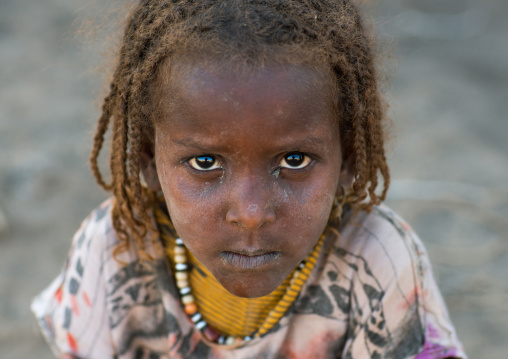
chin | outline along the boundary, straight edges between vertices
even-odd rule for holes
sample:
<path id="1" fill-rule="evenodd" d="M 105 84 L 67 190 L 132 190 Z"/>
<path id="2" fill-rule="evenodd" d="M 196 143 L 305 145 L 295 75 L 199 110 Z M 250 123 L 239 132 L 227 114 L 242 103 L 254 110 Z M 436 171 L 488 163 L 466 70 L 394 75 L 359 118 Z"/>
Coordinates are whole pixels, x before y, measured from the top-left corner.
<path id="1" fill-rule="evenodd" d="M 284 277 L 280 281 L 276 281 L 271 278 L 267 280 L 260 279 L 254 280 L 249 278 L 245 280 L 229 280 L 219 281 L 222 286 L 229 292 L 234 295 L 238 297 L 247 298 L 256 298 L 266 296 L 275 291 L 278 287 L 284 280 Z"/>

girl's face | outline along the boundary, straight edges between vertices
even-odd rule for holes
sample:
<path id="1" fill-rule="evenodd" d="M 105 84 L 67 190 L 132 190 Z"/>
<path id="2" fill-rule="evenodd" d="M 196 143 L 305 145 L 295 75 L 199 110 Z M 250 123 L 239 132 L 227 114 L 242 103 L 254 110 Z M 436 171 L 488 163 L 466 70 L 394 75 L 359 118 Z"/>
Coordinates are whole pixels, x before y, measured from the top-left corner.
<path id="1" fill-rule="evenodd" d="M 195 66 L 163 84 L 160 96 L 160 116 L 155 123 L 155 162 L 158 176 L 174 226 L 187 247 L 230 293 L 242 297 L 258 297 L 272 293 L 313 248 L 325 228 L 339 181 L 348 177 L 342 159 L 338 128 L 330 101 L 330 84 L 315 72 L 301 66 L 274 66 L 261 69 L 249 76 L 240 78 L 225 69 Z"/>

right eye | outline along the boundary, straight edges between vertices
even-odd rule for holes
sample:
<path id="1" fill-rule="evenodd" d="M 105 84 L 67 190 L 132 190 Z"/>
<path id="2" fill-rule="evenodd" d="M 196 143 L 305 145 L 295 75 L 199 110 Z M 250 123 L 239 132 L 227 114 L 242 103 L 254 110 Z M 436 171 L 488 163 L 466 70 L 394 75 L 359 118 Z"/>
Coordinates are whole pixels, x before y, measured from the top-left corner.
<path id="1" fill-rule="evenodd" d="M 304 153 L 294 152 L 296 153 L 291 153 L 287 155 L 282 159 L 280 167 L 282 168 L 295 169 L 302 169 L 308 166 L 312 163 L 312 159 L 307 155 L 303 154 Z"/>
<path id="2" fill-rule="evenodd" d="M 194 157 L 187 161 L 190 167 L 194 169 L 194 170 L 203 171 L 211 171 L 213 170 L 222 168 L 222 167 L 218 159 L 211 155 L 201 155 L 203 156 L 198 156 Z"/>

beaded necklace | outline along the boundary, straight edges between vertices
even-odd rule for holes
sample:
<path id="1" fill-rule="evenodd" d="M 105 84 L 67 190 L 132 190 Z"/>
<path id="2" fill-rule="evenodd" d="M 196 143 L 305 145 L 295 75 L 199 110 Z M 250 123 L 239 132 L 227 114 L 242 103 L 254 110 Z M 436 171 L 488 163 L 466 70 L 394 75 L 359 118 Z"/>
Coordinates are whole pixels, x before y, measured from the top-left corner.
<path id="1" fill-rule="evenodd" d="M 290 283 L 281 299 L 277 304 L 270 312 L 261 326 L 250 335 L 242 337 L 237 337 L 230 335 L 223 335 L 207 323 L 199 311 L 194 298 L 190 284 L 189 271 L 189 266 L 187 256 L 187 250 L 182 240 L 178 237 L 175 242 L 173 262 L 176 285 L 180 295 L 184 310 L 197 329 L 201 331 L 205 338 L 212 342 L 224 345 L 231 345 L 252 340 L 266 334 L 280 319 L 286 312 L 296 299 L 316 263 L 325 237 L 323 234 L 311 253 L 306 257 L 290 275 L 291 278 Z"/>

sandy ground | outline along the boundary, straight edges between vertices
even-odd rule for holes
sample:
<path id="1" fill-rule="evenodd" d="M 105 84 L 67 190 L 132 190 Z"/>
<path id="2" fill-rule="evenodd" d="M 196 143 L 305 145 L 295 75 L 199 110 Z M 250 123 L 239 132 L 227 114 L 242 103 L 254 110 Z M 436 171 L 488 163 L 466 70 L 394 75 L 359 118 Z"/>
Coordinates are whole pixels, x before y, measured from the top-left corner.
<path id="1" fill-rule="evenodd" d="M 508 3 L 504 0 L 451 0 L 430 2 L 426 0 L 384 0 L 370 9 L 384 44 L 394 49 L 392 85 L 387 88 L 394 125 L 389 157 L 393 180 L 388 203 L 410 221 L 427 245 L 439 283 L 460 336 L 471 358 L 507 358 L 508 312 L 508 139 Z M 94 183 L 86 165 L 93 126 L 98 113 L 94 104 L 102 81 L 88 73 L 91 67 L 100 62 L 99 54 L 69 36 L 76 28 L 72 22 L 102 8 L 106 2 L 75 0 L 1 0 L 0 5 L 0 210 L 0 302 L 0 358 L 52 358 L 51 354 L 38 331 L 29 309 L 30 300 L 57 274 L 68 250 L 70 238 L 88 212 L 106 197 Z"/>

